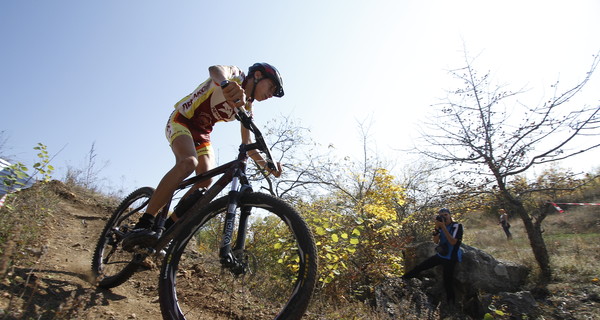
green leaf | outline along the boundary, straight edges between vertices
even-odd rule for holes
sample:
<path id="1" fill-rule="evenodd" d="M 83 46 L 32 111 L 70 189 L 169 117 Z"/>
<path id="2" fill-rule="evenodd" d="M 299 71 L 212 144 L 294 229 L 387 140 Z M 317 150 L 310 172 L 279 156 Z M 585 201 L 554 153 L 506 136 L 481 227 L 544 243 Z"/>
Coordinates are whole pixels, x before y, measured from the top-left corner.
<path id="1" fill-rule="evenodd" d="M 22 179 L 27 177 L 27 176 L 24 172 L 20 171 L 16 171 L 15 173 L 16 177 Z"/>
<path id="2" fill-rule="evenodd" d="M 317 227 L 316 229 L 316 233 L 319 235 L 323 235 L 327 233 L 326 232 L 322 227 Z"/>

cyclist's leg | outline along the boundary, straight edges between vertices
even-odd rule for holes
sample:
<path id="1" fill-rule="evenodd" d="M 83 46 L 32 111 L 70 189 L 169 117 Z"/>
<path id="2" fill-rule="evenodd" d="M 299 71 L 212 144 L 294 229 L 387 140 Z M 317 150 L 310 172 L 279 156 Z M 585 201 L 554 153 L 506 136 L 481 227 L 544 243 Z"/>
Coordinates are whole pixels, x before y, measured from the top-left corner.
<path id="1" fill-rule="evenodd" d="M 196 147 L 198 163 L 195 170 L 196 174 L 201 174 L 215 167 L 215 163 L 213 153 L 209 142 L 204 144 Z M 212 179 L 208 179 L 203 181 L 202 181 L 195 184 L 183 195 L 179 205 L 183 205 L 185 208 L 178 209 L 177 212 L 185 213 L 195 200 L 190 203 L 184 204 L 186 198 L 197 190 L 201 188 L 208 188 L 212 182 Z M 177 215 L 174 212 L 167 221 L 165 225 L 167 229 L 176 221 L 182 216 L 181 214 Z"/>
<path id="2" fill-rule="evenodd" d="M 199 164 L 196 154 L 192 137 L 187 135 L 181 135 L 174 139 L 171 147 L 176 159 L 176 163 L 172 169 L 167 172 L 158 185 L 148 205 L 147 213 L 156 216 L 159 211 L 169 200 L 180 183 L 192 173 Z"/>
<path id="3" fill-rule="evenodd" d="M 176 159 L 176 163 L 174 167 L 166 173 L 158 185 L 148 204 L 146 211 L 136 224 L 133 231 L 123 239 L 123 246 L 126 250 L 130 250 L 137 245 L 145 247 L 150 246 L 158 239 L 158 235 L 152 228 L 154 224 L 154 219 L 160 210 L 170 199 L 181 181 L 182 181 L 193 172 L 198 163 L 194 143 L 192 137 L 184 134 L 175 138 L 172 143 L 172 149 Z"/>

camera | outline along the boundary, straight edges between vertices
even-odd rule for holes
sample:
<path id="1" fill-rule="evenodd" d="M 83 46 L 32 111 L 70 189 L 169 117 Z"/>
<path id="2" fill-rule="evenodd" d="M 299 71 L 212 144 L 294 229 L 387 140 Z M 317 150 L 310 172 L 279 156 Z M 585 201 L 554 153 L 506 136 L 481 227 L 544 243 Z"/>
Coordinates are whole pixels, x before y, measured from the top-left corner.
<path id="1" fill-rule="evenodd" d="M 435 219 L 438 221 L 446 223 L 445 222 L 445 217 L 441 215 L 437 215 Z"/>

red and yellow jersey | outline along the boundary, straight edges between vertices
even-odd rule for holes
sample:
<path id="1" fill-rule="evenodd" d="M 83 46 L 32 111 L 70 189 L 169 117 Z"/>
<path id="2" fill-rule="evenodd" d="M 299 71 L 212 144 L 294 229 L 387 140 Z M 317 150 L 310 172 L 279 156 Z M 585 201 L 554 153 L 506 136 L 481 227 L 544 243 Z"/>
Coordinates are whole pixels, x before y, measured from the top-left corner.
<path id="1" fill-rule="evenodd" d="M 175 104 L 174 108 L 178 111 L 174 116 L 174 121 L 186 127 L 190 130 L 195 141 L 210 141 L 209 135 L 212 130 L 215 123 L 223 121 L 233 121 L 235 118 L 235 108 L 226 103 L 221 88 L 213 80 L 209 78 L 198 86 L 194 91 Z M 232 66 L 221 66 L 228 71 L 226 78 L 230 81 L 234 81 L 241 85 L 246 76 L 238 67 Z"/>

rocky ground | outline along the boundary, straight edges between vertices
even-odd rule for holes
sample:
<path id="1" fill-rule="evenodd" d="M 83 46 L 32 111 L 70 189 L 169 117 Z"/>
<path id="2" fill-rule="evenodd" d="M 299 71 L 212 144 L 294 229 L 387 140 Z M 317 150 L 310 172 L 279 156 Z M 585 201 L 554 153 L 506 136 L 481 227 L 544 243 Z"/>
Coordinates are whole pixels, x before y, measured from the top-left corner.
<path id="1" fill-rule="evenodd" d="M 157 269 L 143 271 L 134 276 L 131 280 L 119 287 L 109 290 L 102 290 L 95 287 L 91 269 L 91 259 L 98 236 L 110 213 L 81 203 L 73 193 L 60 203 L 60 210 L 52 216 L 45 230 L 45 243 L 39 248 L 31 248 L 29 254 L 35 263 L 30 266 L 15 266 L 11 268 L 9 275 L 0 286 L 0 307 L 11 312 L 8 318 L 47 319 L 161 319 L 156 286 Z"/>
<path id="2" fill-rule="evenodd" d="M 109 210 L 100 206 L 91 206 L 80 201 L 80 196 L 61 188 L 56 191 L 61 195 L 60 208 L 51 216 L 45 229 L 45 240 L 39 247 L 31 248 L 21 254 L 28 257 L 27 261 L 11 266 L 7 277 L 0 279 L 0 314 L 5 319 L 144 319 L 150 320 L 161 319 L 157 288 L 158 268 L 140 271 L 123 285 L 110 290 L 97 289 L 91 274 L 91 259 L 96 242 L 101 230 L 110 214 Z M 569 283 L 557 283 L 550 286 L 550 295 L 538 302 L 543 312 L 544 319 L 599 319 L 600 299 L 600 283 L 577 284 Z M 207 299 L 205 319 L 225 319 L 230 317 L 224 307 L 217 303 L 215 299 Z M 317 316 L 313 310 L 306 319 L 327 319 L 327 317 Z M 339 309 L 345 306 L 335 306 Z"/>
<path id="3" fill-rule="evenodd" d="M 109 290 L 97 288 L 91 270 L 92 256 L 99 236 L 105 224 L 112 213 L 113 208 L 90 201 L 57 181 L 52 181 L 52 188 L 59 196 L 58 210 L 53 211 L 44 228 L 44 239 L 39 245 L 20 254 L 26 258 L 10 268 L 6 277 L 0 278 L 0 319 L 89 319 L 93 320 L 106 319 L 116 320 L 125 319 L 162 319 L 158 297 L 158 278 L 160 261 L 151 261 L 149 266 L 138 271 L 133 277 L 123 284 Z M 254 319 L 258 315 L 266 315 L 268 309 L 262 310 L 259 304 L 253 305 L 252 315 L 245 314 L 242 307 L 238 306 L 227 297 L 220 297 L 217 287 L 195 292 L 203 296 L 193 319 Z M 307 319 L 324 319 L 313 314 L 305 317 Z M 189 273 L 185 265 L 180 265 L 180 272 Z M 185 290 L 186 283 L 181 283 L 179 288 Z"/>

